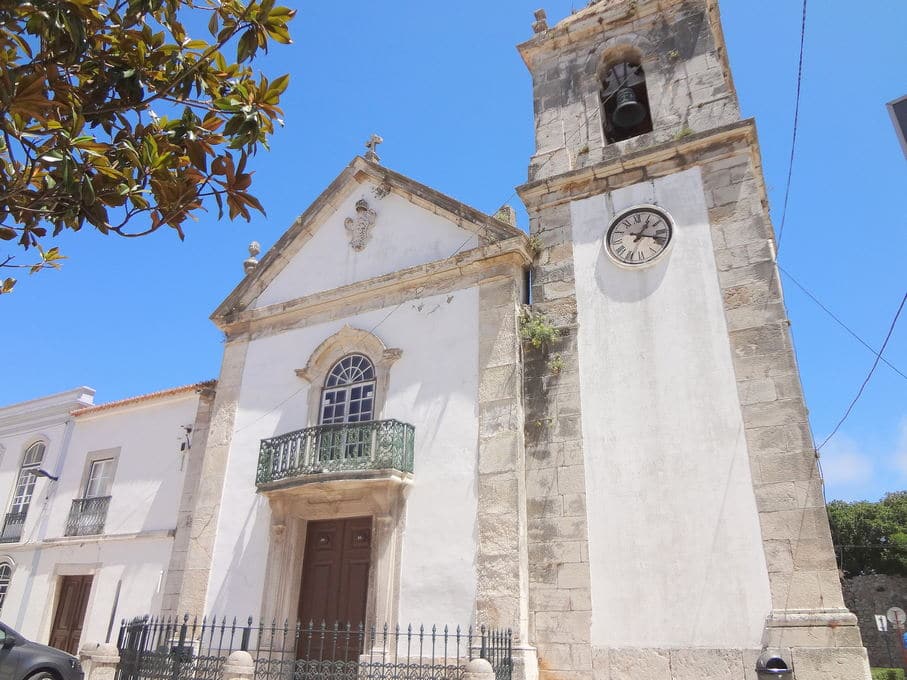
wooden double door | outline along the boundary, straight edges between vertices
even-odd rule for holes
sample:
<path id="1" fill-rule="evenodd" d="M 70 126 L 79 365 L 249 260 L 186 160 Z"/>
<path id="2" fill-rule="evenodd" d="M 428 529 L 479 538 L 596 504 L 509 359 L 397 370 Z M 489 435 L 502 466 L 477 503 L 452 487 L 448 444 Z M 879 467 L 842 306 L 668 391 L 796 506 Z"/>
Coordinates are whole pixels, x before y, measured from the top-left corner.
<path id="1" fill-rule="evenodd" d="M 372 517 L 354 518 L 309 522 L 307 527 L 299 605 L 299 617 L 306 632 L 300 636 L 297 648 L 297 657 L 301 659 L 329 659 L 341 661 L 355 661 L 360 653 L 363 640 L 359 631 L 365 625 L 372 546 Z M 317 633 L 307 631 L 310 621 L 318 631 L 323 624 L 328 630 Z"/>
<path id="2" fill-rule="evenodd" d="M 77 654 L 93 578 L 92 575 L 60 576 L 60 594 L 58 598 L 50 636 L 49 645 L 73 655 Z"/>

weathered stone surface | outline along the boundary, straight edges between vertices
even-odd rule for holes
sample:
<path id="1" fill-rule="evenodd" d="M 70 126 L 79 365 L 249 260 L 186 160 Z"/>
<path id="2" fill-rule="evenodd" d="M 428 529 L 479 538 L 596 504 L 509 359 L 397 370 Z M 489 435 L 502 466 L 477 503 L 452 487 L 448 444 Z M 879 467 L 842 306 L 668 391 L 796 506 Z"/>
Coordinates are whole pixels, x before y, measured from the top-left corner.
<path id="1" fill-rule="evenodd" d="M 684 650 L 671 650 L 670 656 L 672 680 L 737 680 L 744 675 L 742 650 L 688 649 Z"/>
<path id="2" fill-rule="evenodd" d="M 798 648 L 792 650 L 793 664 L 796 675 L 796 680 L 869 680 L 870 676 L 869 667 L 865 649 L 861 647 L 855 648 Z"/>
<path id="3" fill-rule="evenodd" d="M 638 680 L 642 678 L 649 680 L 672 680 L 670 669 L 670 654 L 668 650 L 650 649 L 612 649 L 609 654 L 610 662 L 610 680 Z"/>
<path id="4" fill-rule="evenodd" d="M 892 607 L 898 607 L 907 610 L 907 577 L 872 574 L 856 576 L 844 579 L 843 584 L 844 597 L 847 608 L 857 616 L 862 640 L 867 649 L 871 667 L 897 667 L 900 659 L 898 633 L 891 625 L 887 632 L 880 632 L 877 628 L 874 616 L 884 614 Z"/>

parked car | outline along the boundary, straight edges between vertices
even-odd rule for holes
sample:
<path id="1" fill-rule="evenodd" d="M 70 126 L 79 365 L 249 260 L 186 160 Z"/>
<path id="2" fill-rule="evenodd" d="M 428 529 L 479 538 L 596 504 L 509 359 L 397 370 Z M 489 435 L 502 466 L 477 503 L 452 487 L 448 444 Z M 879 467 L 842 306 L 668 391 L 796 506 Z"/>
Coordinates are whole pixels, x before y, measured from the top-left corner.
<path id="1" fill-rule="evenodd" d="M 27 640 L 24 636 L 4 624 L 0 623 L 0 680 L 83 680 L 83 672 L 80 662 L 76 657 L 54 648 Z"/>

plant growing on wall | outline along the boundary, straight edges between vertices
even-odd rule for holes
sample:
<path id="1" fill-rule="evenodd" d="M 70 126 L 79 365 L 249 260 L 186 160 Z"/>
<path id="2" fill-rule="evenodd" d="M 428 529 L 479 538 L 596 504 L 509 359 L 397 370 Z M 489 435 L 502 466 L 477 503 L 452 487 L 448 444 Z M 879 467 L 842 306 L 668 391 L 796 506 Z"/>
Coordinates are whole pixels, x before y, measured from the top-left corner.
<path id="1" fill-rule="evenodd" d="M 554 353 L 549 359 L 548 364 L 548 368 L 551 373 L 555 374 L 559 374 L 564 368 L 565 364 L 564 360 L 560 353 Z"/>
<path id="2" fill-rule="evenodd" d="M 547 348 L 549 344 L 559 336 L 559 331 L 544 314 L 527 309 L 522 314 L 520 318 L 520 334 L 523 339 L 529 342 L 531 346 L 537 349 Z"/>

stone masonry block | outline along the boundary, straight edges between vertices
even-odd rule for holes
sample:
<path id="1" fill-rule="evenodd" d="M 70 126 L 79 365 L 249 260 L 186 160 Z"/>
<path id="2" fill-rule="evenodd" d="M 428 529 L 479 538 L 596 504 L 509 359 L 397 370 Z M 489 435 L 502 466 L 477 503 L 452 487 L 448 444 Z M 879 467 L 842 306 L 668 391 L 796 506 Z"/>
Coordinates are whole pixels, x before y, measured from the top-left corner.
<path id="1" fill-rule="evenodd" d="M 513 428 L 506 428 L 502 427 L 492 436 L 482 437 L 480 441 L 479 464 L 479 474 L 506 472 L 513 470 L 519 457 L 521 443 L 519 433 Z M 510 399 L 502 402 L 493 402 L 497 405 L 504 405 L 503 409 L 492 414 L 491 418 L 499 418 L 499 423 L 516 416 L 506 408 L 515 409 L 515 405 Z M 486 421 L 486 431 L 492 431 L 491 423 Z"/>
<path id="2" fill-rule="evenodd" d="M 793 557 L 791 544 L 791 540 L 764 540 L 763 544 L 769 573 L 778 572 L 788 573 L 793 571 Z"/>
<path id="3" fill-rule="evenodd" d="M 530 589 L 529 598 L 529 603 L 531 611 L 567 611 L 571 610 L 571 591 L 562 590 L 558 588 L 544 588 L 539 585 Z"/>
<path id="4" fill-rule="evenodd" d="M 563 512 L 564 516 L 585 516 L 586 512 L 586 497 L 585 493 L 577 493 L 575 494 L 565 494 L 563 497 Z"/>
<path id="5" fill-rule="evenodd" d="M 798 571 L 817 571 L 830 572 L 837 569 L 837 561 L 832 543 L 829 539 L 823 538 L 821 539 L 801 539 L 792 543 L 791 552 L 792 552 L 793 568 Z"/>
<path id="6" fill-rule="evenodd" d="M 570 644 L 548 644 L 544 646 L 543 653 L 539 653 L 538 662 L 540 670 L 574 670 L 571 648 Z"/>
<path id="7" fill-rule="evenodd" d="M 760 456 L 756 459 L 756 467 L 758 471 L 755 475 L 754 483 L 769 484 L 779 482 L 808 480 L 817 479 L 819 475 L 813 451 L 808 451 L 780 455 Z"/>
<path id="8" fill-rule="evenodd" d="M 838 572 L 834 571 L 817 571 L 784 573 L 778 572 L 770 574 L 770 583 L 773 605 L 775 609 L 787 609 L 791 610 L 806 609 L 816 609 L 844 607 Z"/>
<path id="9" fill-rule="evenodd" d="M 826 649 L 804 648 L 797 648 L 792 651 L 793 663 L 797 680 L 870 680 L 870 675 L 868 662 L 865 649 L 861 647 L 853 648 L 834 648 Z"/>
<path id="10" fill-rule="evenodd" d="M 821 492 L 821 483 L 818 477 L 811 480 L 806 480 L 765 484 L 756 484 L 755 490 L 758 512 L 769 512 L 783 510 L 797 510 L 807 507 L 817 507 L 823 503 Z"/>
<path id="11" fill-rule="evenodd" d="M 578 588 L 587 589 L 590 587 L 590 578 L 589 565 L 586 563 L 566 563 L 558 565 L 558 587 L 566 589 Z"/>
<path id="12" fill-rule="evenodd" d="M 511 521 L 502 521 L 501 518 L 507 515 L 487 515 L 479 513 L 477 522 L 478 526 L 479 552 L 483 555 L 513 555 L 518 553 L 519 547 L 519 537 L 517 517 L 515 511 Z"/>
<path id="13" fill-rule="evenodd" d="M 747 380 L 741 380 L 737 382 L 738 394 L 742 405 L 769 401 L 773 401 L 778 398 L 775 389 L 775 382 L 769 378 L 755 378 Z"/>
<path id="14" fill-rule="evenodd" d="M 557 468 L 557 489 L 560 494 L 585 494 L 585 479 L 584 466 L 578 466 L 563 467 Z"/>
<path id="15" fill-rule="evenodd" d="M 557 472 L 555 468 L 536 468 L 527 470 L 526 475 L 526 493 L 529 498 L 549 497 L 558 495 L 557 478 Z M 562 505 L 559 501 L 558 505 L 562 507 Z"/>
<path id="16" fill-rule="evenodd" d="M 574 642 L 589 642 L 591 612 L 538 612 L 535 616 L 535 623 L 537 635 L 545 632 L 559 634 L 559 639 Z"/>
<path id="17" fill-rule="evenodd" d="M 775 301 L 749 304 L 734 308 L 726 309 L 726 319 L 728 331 L 737 331 L 747 329 L 751 329 L 769 324 L 775 324 L 787 321 L 787 312 L 779 298 Z"/>
<path id="18" fill-rule="evenodd" d="M 767 540 L 789 540 L 793 541 L 805 539 L 825 539 L 829 537 L 827 514 L 825 505 L 817 507 L 769 512 L 760 512 L 763 538 Z"/>
<path id="19" fill-rule="evenodd" d="M 669 650 L 637 648 L 638 649 L 611 649 L 609 654 L 610 660 L 610 680 L 672 680 L 670 670 L 670 654 Z"/>
<path id="20" fill-rule="evenodd" d="M 538 584 L 543 584 L 551 586 L 556 586 L 557 582 L 557 565 L 553 563 L 536 563 L 530 562 L 529 567 L 529 580 L 533 585 Z"/>
<path id="21" fill-rule="evenodd" d="M 486 366 L 481 372 L 479 388 L 479 403 L 488 403 L 508 399 L 519 399 L 522 386 L 520 380 L 520 367 L 514 363 L 491 367 Z"/>
<path id="22" fill-rule="evenodd" d="M 788 400 L 777 400 L 770 402 L 753 403 L 743 405 L 743 417 L 747 427 L 765 427 L 803 423 L 807 421 L 807 412 L 801 399 L 790 399 Z"/>
<path id="23" fill-rule="evenodd" d="M 530 517 L 560 517 L 564 515 L 563 497 L 559 495 L 553 495 L 549 496 L 543 496 L 531 497 L 527 499 L 527 515 Z"/>
<path id="24" fill-rule="evenodd" d="M 743 655 L 741 650 L 695 649 L 671 650 L 670 656 L 672 675 L 672 680 L 729 680 L 743 677 Z"/>
<path id="25" fill-rule="evenodd" d="M 518 491 L 518 481 L 515 474 L 511 470 L 499 473 L 490 473 L 480 474 L 478 478 L 478 493 L 480 505 L 484 508 L 496 498 L 503 498 L 516 499 Z M 508 507 L 504 512 L 508 515 L 512 510 Z M 490 514 L 487 509 L 483 509 L 483 514 Z"/>
<path id="26" fill-rule="evenodd" d="M 568 591 L 570 598 L 570 608 L 575 611 L 586 611 L 591 610 L 591 591 L 587 588 L 575 588 Z"/>
<path id="27" fill-rule="evenodd" d="M 517 431 L 522 428 L 520 405 L 516 398 L 509 398 L 482 403 L 479 410 L 479 435 L 483 438 L 490 438 Z"/>
<path id="28" fill-rule="evenodd" d="M 765 354 L 756 354 L 752 348 L 744 347 L 742 353 L 736 353 L 736 345 L 731 346 L 735 349 L 734 366 L 737 379 L 749 379 L 759 377 L 771 377 L 795 374 L 797 370 L 793 355 L 782 350 Z M 732 337 L 737 333 L 751 333 L 758 329 L 752 328 L 747 328 L 742 330 L 730 332 Z"/>
<path id="29" fill-rule="evenodd" d="M 745 357 L 768 356 L 793 350 L 786 329 L 780 325 L 770 326 L 733 332 L 729 334 L 733 350 L 736 357 Z"/>
<path id="30" fill-rule="evenodd" d="M 749 428 L 745 431 L 748 446 L 751 456 L 769 456 L 811 450 L 813 446 L 812 436 L 807 423 L 796 423 L 796 424 L 765 427 L 757 427 Z"/>
<path id="31" fill-rule="evenodd" d="M 532 543 L 529 547 L 529 557 L 531 561 L 547 562 L 561 565 L 565 563 L 577 563 L 581 562 L 581 542 L 565 542 L 539 543 Z"/>
<path id="32" fill-rule="evenodd" d="M 587 541 L 587 528 L 585 518 L 579 517 L 567 517 L 565 518 L 530 518 L 528 530 L 530 540 L 537 541 Z"/>

